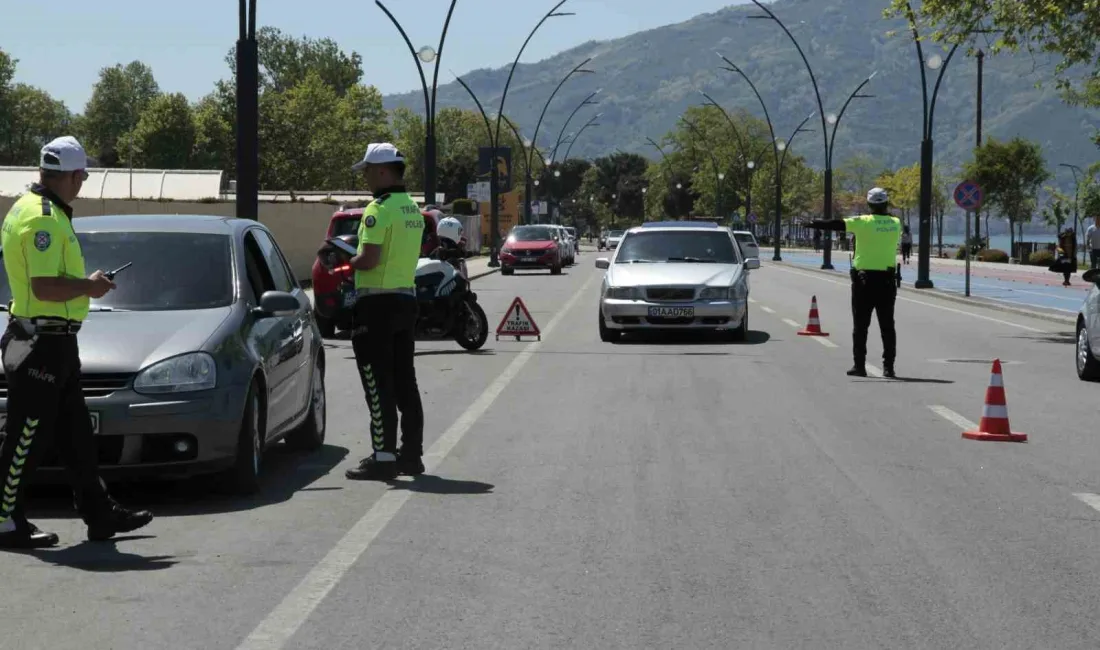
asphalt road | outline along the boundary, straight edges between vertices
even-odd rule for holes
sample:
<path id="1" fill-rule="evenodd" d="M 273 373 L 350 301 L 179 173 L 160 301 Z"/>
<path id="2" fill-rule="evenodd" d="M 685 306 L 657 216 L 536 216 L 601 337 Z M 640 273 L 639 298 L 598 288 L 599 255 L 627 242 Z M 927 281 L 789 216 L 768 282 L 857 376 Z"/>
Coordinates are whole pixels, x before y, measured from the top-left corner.
<path id="1" fill-rule="evenodd" d="M 847 286 L 838 278 L 768 263 L 753 273 L 750 340 L 737 344 L 677 337 L 602 344 L 595 329 L 598 272 L 588 251 L 563 276 L 488 276 L 474 282 L 494 326 L 514 296 L 522 296 L 545 334 L 541 343 L 490 340 L 483 354 L 463 354 L 454 344 L 422 344 L 417 366 L 428 414 L 429 476 L 388 485 L 345 481 L 342 470 L 369 452 L 363 405 L 346 341 L 329 347 L 329 445 L 311 457 L 273 452 L 263 495 L 249 500 L 220 497 L 194 485 L 125 487 L 125 499 L 147 505 L 161 516 L 144 532 L 108 545 L 78 543 L 84 532 L 55 495 L 36 498 L 37 521 L 63 534 L 62 549 L 0 557 L 4 585 L 0 647 L 151 649 L 520 648 L 1097 648 L 1100 630 L 1094 607 L 1100 592 L 1100 511 L 1100 446 L 1094 437 L 1096 385 L 1079 382 L 1073 374 L 1073 343 L 1056 324 L 902 294 L 898 303 L 900 381 L 847 378 L 851 350 Z M 967 420 L 978 420 L 993 358 L 1003 359 L 1012 429 L 1030 434 L 1028 444 L 974 442 L 960 438 Z M 813 294 L 817 296 L 827 339 L 798 337 Z M 872 327 L 871 357 L 881 350 Z"/>

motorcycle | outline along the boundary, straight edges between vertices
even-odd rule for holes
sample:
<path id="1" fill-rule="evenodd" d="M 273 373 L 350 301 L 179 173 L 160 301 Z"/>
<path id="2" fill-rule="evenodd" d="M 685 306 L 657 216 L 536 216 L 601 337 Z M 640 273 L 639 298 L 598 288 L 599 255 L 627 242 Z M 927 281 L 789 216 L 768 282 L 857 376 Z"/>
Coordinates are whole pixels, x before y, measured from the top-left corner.
<path id="1" fill-rule="evenodd" d="M 464 257 L 440 248 L 431 257 L 419 259 L 414 279 L 419 311 L 416 336 L 417 340 L 439 340 L 452 339 L 466 350 L 477 350 L 483 346 L 489 334 L 489 326 L 486 315 L 470 285 Z M 354 329 L 353 315 L 357 292 L 354 286 L 353 274 L 348 273 L 340 285 L 340 298 L 337 304 L 341 305 L 332 316 L 326 315 L 334 320 L 340 329 Z M 357 246 L 358 238 L 353 234 L 338 237 L 353 246 Z M 335 258 L 321 259 L 327 266 L 331 266 Z"/>

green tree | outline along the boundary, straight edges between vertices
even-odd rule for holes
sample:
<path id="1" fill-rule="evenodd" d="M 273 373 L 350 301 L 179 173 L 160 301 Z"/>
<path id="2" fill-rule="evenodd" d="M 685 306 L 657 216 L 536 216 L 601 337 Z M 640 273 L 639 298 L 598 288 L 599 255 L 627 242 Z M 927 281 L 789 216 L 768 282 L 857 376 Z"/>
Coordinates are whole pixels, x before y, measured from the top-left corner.
<path id="1" fill-rule="evenodd" d="M 266 26 L 259 29 L 256 36 L 260 73 L 260 93 L 271 91 L 282 93 L 291 90 L 303 82 L 309 74 L 314 73 L 320 76 L 324 84 L 331 88 L 337 96 L 341 97 L 358 85 L 363 75 L 361 56 L 357 53 L 345 53 L 334 40 L 326 38 L 317 40 L 306 37 L 296 38 L 274 27 Z M 226 62 L 235 77 L 236 63 L 236 50 L 235 45 L 227 55 Z"/>
<path id="2" fill-rule="evenodd" d="M 235 175 L 236 166 L 235 145 L 235 106 L 232 96 L 227 93 L 228 86 L 220 82 L 217 90 L 199 101 L 193 109 L 195 133 L 191 165 L 198 169 L 219 169 L 231 176 Z"/>
<path id="3" fill-rule="evenodd" d="M 914 164 L 885 174 L 876 179 L 876 184 L 889 192 L 891 205 L 898 210 L 905 224 L 911 226 L 910 220 L 913 210 L 919 206 L 920 188 L 920 164 Z"/>
<path id="4" fill-rule="evenodd" d="M 1069 197 L 1056 189 L 1048 187 L 1046 190 L 1050 195 L 1050 199 L 1041 212 L 1043 222 L 1050 226 L 1054 227 L 1056 233 L 1061 233 L 1065 224 L 1073 218 L 1073 200 Z"/>
<path id="5" fill-rule="evenodd" d="M 113 167 L 118 164 L 120 157 L 116 147 L 121 136 L 136 128 L 143 112 L 160 93 L 151 69 L 139 60 L 124 66 L 120 64 L 101 70 L 98 81 L 86 106 L 80 125 L 83 144 L 102 166 Z"/>
<path id="6" fill-rule="evenodd" d="M 985 194 L 984 203 L 995 209 L 1010 222 L 1010 241 L 1014 249 L 1016 229 L 1014 225 L 1022 231 L 1022 225 L 1031 219 L 1041 184 L 1049 178 L 1040 145 L 1018 137 L 1006 142 L 990 138 L 975 150 L 975 157 L 964 165 L 964 175 L 981 185 Z"/>
<path id="7" fill-rule="evenodd" d="M 47 142 L 69 131 L 72 121 L 72 115 L 62 102 L 54 99 L 43 90 L 24 84 L 15 84 L 4 94 L 3 105 L 8 112 L 6 119 L 0 116 L 0 131 L 3 135 L 0 145 L 0 164 L 23 166 L 38 166 L 41 147 Z"/>
<path id="8" fill-rule="evenodd" d="M 1079 193 L 1080 209 L 1080 215 L 1087 218 L 1100 219 L 1100 183 L 1094 178 L 1090 176 L 1088 182 L 1084 183 Z"/>
<path id="9" fill-rule="evenodd" d="M 192 108 L 183 94 L 161 94 L 150 102 L 142 113 L 136 126 L 132 131 L 120 137 L 115 149 L 119 152 L 119 164 L 137 167 L 159 169 L 184 169 L 190 167 L 196 139 L 196 129 Z"/>
<path id="10" fill-rule="evenodd" d="M 877 158 L 866 153 L 857 153 L 845 159 L 834 171 L 834 194 L 837 190 L 852 194 L 865 196 L 877 179 L 889 173 L 887 165 Z"/>

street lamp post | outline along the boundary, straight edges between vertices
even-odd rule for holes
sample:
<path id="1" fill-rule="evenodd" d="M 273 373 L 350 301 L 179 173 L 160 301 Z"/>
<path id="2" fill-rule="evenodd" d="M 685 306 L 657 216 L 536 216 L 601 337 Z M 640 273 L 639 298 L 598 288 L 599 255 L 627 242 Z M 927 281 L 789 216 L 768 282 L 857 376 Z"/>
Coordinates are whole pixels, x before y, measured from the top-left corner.
<path id="1" fill-rule="evenodd" d="M 783 31 L 795 47 L 804 63 L 806 69 L 810 76 L 818 106 L 818 110 L 821 120 L 825 159 L 824 188 L 824 220 L 833 220 L 832 181 L 833 177 L 832 160 L 833 143 L 835 139 L 836 128 L 843 113 L 843 108 L 840 114 L 833 123 L 834 128 L 831 139 L 827 125 L 827 116 L 825 112 L 816 77 L 809 62 L 797 40 L 780 19 L 769 9 L 758 0 L 752 0 L 757 7 L 765 12 L 766 16 L 752 16 L 751 18 L 770 20 L 774 21 Z M 826 231 L 823 244 L 824 252 L 822 268 L 830 270 L 834 268 L 831 262 L 831 250 L 832 246 L 831 231 Z M 845 109 L 852 98 L 856 97 L 859 89 L 856 89 L 845 103 Z M 860 88 L 870 82 L 870 77 L 859 87 Z"/>
<path id="2" fill-rule="evenodd" d="M 1074 194 L 1074 227 L 1075 233 L 1080 233 L 1079 214 L 1079 194 L 1080 184 L 1078 172 L 1084 177 L 1085 173 L 1080 167 L 1076 165 L 1064 163 L 1059 163 L 1058 167 L 1064 167 L 1070 169 L 1074 178 L 1075 193 Z M 1082 261 L 1085 261 L 1085 252 L 1086 246 L 1082 246 Z"/>
<path id="3" fill-rule="evenodd" d="M 536 144 L 540 128 L 549 106 L 556 95 L 568 79 L 578 73 L 595 73 L 583 67 L 593 59 L 589 57 L 574 68 L 560 81 L 545 103 L 532 136 L 532 146 L 528 152 L 526 159 L 525 188 L 525 214 L 529 223 L 531 216 L 533 192 L 532 171 L 534 145 Z"/>
<path id="4" fill-rule="evenodd" d="M 257 0 L 239 0 L 239 37 L 236 48 L 236 99 L 237 133 L 236 161 L 237 171 L 236 200 L 236 214 L 237 218 L 258 219 L 259 137 L 258 132 L 259 76 L 258 47 L 256 36 L 256 22 Z"/>
<path id="5" fill-rule="evenodd" d="M 942 81 L 948 65 L 962 43 L 961 39 L 953 45 L 945 58 L 938 54 L 934 54 L 926 60 L 917 26 L 917 20 L 911 4 L 906 2 L 905 12 L 915 44 L 921 74 L 922 88 L 923 118 L 920 160 L 919 234 L 918 253 L 918 275 L 914 288 L 934 288 L 930 277 L 931 227 L 933 170 L 934 158 L 933 133 L 935 104 Z M 932 70 L 939 70 L 932 94 L 929 99 L 926 66 Z M 965 30 L 964 34 L 969 34 L 978 22 L 974 22 Z"/>
<path id="6" fill-rule="evenodd" d="M 572 111 L 563 125 L 560 131 L 554 147 L 551 153 L 551 164 L 556 158 L 556 154 L 565 136 L 565 131 L 571 121 L 580 109 L 588 105 L 596 105 L 599 103 L 591 100 L 602 91 L 602 87 L 590 94 L 579 103 Z"/>
<path id="7" fill-rule="evenodd" d="M 573 136 L 570 141 L 563 158 L 563 162 L 569 159 L 569 154 L 573 146 L 583 131 L 592 126 L 600 126 L 596 121 L 602 113 L 594 116 L 577 131 Z"/>
<path id="8" fill-rule="evenodd" d="M 775 246 L 775 259 L 779 260 L 780 251 L 779 244 L 779 240 L 781 233 L 781 212 L 782 190 L 782 172 L 786 156 L 790 149 L 790 145 L 797 134 L 803 132 L 809 132 L 804 126 L 816 113 L 812 113 L 799 124 L 786 141 L 780 141 L 776 143 L 777 150 L 781 151 L 776 171 L 776 218 L 775 235 L 776 239 Z"/>
<path id="9" fill-rule="evenodd" d="M 436 203 L 437 144 L 435 128 L 436 108 L 436 97 L 440 64 L 446 37 L 457 0 L 451 0 L 437 48 L 426 46 L 419 49 L 415 48 L 404 29 L 394 16 L 380 0 L 375 0 L 375 4 L 381 9 L 397 29 L 405 42 L 416 63 L 423 91 L 425 107 L 425 133 L 423 183 L 426 204 Z M 435 62 L 430 92 L 427 82 L 423 65 Z"/>
<path id="10" fill-rule="evenodd" d="M 777 199 L 775 208 L 776 212 L 774 227 L 774 250 L 773 261 L 782 261 L 780 244 L 781 232 L 781 170 L 780 149 L 778 145 L 778 140 L 765 103 L 757 88 L 747 74 L 722 54 L 717 55 L 729 66 L 723 69 L 738 74 L 747 82 L 760 103 L 764 112 L 765 120 L 768 126 L 772 141 L 776 168 L 776 187 Z"/>
<path id="11" fill-rule="evenodd" d="M 825 220 L 833 219 L 833 157 L 835 149 L 835 138 L 841 120 L 852 100 L 858 98 L 870 98 L 874 96 L 860 94 L 861 90 L 877 75 L 877 70 L 859 84 L 846 100 L 838 114 L 829 114 L 826 118 L 826 122 L 832 126 L 832 132 L 828 139 L 826 147 L 826 163 L 824 175 L 824 208 Z M 832 242 L 832 231 L 826 230 L 822 243 L 823 247 L 823 262 L 821 268 L 830 270 L 834 268 L 831 262 Z"/>

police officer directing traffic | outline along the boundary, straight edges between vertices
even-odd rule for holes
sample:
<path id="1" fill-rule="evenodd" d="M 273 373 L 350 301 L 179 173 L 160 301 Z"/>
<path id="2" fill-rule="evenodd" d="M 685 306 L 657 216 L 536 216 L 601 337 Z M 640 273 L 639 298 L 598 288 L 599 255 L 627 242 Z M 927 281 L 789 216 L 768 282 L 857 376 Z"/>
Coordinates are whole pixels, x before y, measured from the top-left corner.
<path id="1" fill-rule="evenodd" d="M 417 203 L 409 196 L 404 186 L 405 158 L 392 143 L 373 143 L 368 146 L 363 160 L 353 166 L 353 170 L 361 172 L 375 199 L 365 209 L 359 229 L 357 254 L 350 259 L 358 296 L 354 309 L 353 348 L 370 414 L 370 427 L 373 455 L 345 473 L 348 479 L 390 481 L 399 474 L 418 475 L 426 471 L 422 462 L 424 415 L 414 367 L 415 331 L 418 315 L 414 278 L 420 254 L 425 222 Z M 402 449 L 397 449 L 398 410 L 400 415 Z"/>
<path id="2" fill-rule="evenodd" d="M 855 237 L 855 253 L 850 274 L 852 281 L 853 348 L 854 366 L 846 373 L 850 376 L 866 377 L 866 344 L 872 313 L 876 313 L 883 344 L 883 376 L 895 378 L 896 339 L 894 312 L 897 290 L 896 278 L 898 273 L 897 250 L 901 232 L 901 221 L 888 213 L 889 198 L 886 190 L 875 187 L 868 192 L 867 201 L 871 214 L 828 221 L 816 220 L 811 223 L 810 228 L 854 233 Z"/>
<path id="3" fill-rule="evenodd" d="M 0 340 L 3 366 L 8 385 L 6 434 L 0 449 L 0 548 L 37 548 L 57 545 L 58 535 L 40 530 L 26 519 L 23 501 L 25 489 L 44 450 L 52 444 L 67 469 L 73 486 L 76 508 L 86 524 L 89 540 L 104 541 L 117 533 L 134 531 L 152 521 L 150 512 L 128 510 L 114 502 L 98 474 L 97 454 L 90 415 L 82 391 L 77 333 L 89 311 L 90 298 L 100 298 L 116 286 L 100 269 L 85 277 L 85 262 L 72 223 L 72 203 L 88 176 L 86 152 L 75 138 L 62 136 L 41 149 L 40 181 L 15 202 L 5 219 L 0 234 L 4 266 L 12 292 L 8 325 Z"/>

